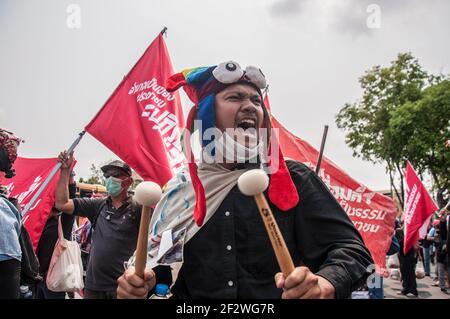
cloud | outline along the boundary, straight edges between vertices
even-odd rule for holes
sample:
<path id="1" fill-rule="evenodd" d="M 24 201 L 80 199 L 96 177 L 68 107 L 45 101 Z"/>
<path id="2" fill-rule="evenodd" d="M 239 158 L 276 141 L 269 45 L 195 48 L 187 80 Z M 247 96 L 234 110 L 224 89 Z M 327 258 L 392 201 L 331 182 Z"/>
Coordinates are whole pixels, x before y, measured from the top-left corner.
<path id="1" fill-rule="evenodd" d="M 302 11 L 302 7 L 304 3 L 310 1 L 308 0 L 277 0 L 275 3 L 271 4 L 268 8 L 270 14 L 275 17 L 279 17 L 294 16 L 298 14 Z"/>
<path id="2" fill-rule="evenodd" d="M 348 34 L 352 36 L 369 35 L 371 30 L 367 26 L 366 21 L 368 16 L 367 9 L 367 5 L 363 1 L 354 3 L 353 1 L 348 1 L 344 2 L 337 2 L 328 8 L 326 23 L 330 29 L 334 29 L 337 33 L 344 34 Z"/>
<path id="3" fill-rule="evenodd" d="M 367 19 L 378 14 L 372 10 L 368 10 L 370 5 L 375 5 L 379 12 L 379 16 L 380 22 L 385 16 L 390 16 L 399 12 L 408 11 L 417 5 L 418 0 L 398 0 L 394 1 L 390 0 L 317 0 L 313 1 L 309 0 L 277 0 L 268 7 L 270 15 L 276 18 L 286 18 L 309 15 L 318 19 L 323 19 L 326 24 L 328 29 L 334 30 L 338 33 L 354 36 L 371 35 L 377 29 L 367 27 Z M 433 0 L 439 2 L 444 0 Z"/>

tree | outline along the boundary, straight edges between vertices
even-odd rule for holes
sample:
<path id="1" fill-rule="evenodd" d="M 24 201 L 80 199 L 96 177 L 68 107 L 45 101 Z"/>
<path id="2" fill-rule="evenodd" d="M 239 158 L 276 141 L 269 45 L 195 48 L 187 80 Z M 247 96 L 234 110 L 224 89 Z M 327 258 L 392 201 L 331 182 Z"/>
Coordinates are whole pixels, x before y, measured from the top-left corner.
<path id="1" fill-rule="evenodd" d="M 444 80 L 439 83 L 431 86 L 425 89 L 422 94 L 422 98 L 415 102 L 408 102 L 400 106 L 391 112 L 390 119 L 386 136 L 393 148 L 398 150 L 399 160 L 404 162 L 408 159 L 417 170 L 420 175 L 427 172 L 433 177 L 434 185 L 434 189 L 437 193 L 437 198 L 438 204 L 441 208 L 445 203 L 444 195 L 448 195 L 448 191 L 450 187 L 450 150 L 446 146 L 446 142 L 450 137 L 450 80 Z"/>
<path id="2" fill-rule="evenodd" d="M 415 144 L 409 144 L 410 133 L 397 128 L 410 124 L 409 129 L 413 129 L 413 122 L 412 116 L 409 112 L 414 108 L 418 108 L 417 103 L 422 103 L 424 110 L 429 109 L 431 104 L 436 104 L 439 96 L 431 103 L 432 97 L 438 94 L 431 87 L 438 84 L 444 79 L 440 76 L 429 75 L 420 65 L 417 60 L 409 53 L 401 53 L 390 66 L 383 68 L 377 65 L 367 72 L 359 80 L 363 93 L 361 100 L 354 103 L 346 103 L 336 116 L 337 127 L 346 131 L 346 144 L 353 148 L 353 155 L 375 163 L 385 163 L 391 179 L 391 184 L 403 207 L 403 167 L 406 159 L 410 159 L 410 155 L 414 152 L 414 163 L 421 163 L 421 170 L 429 169 L 428 165 L 417 159 L 427 156 L 423 148 L 415 149 L 421 138 L 421 134 L 430 130 L 430 125 L 424 125 L 420 132 L 416 134 Z M 400 178 L 400 192 L 396 187 L 394 181 L 397 174 Z M 440 89 L 445 91 L 445 85 Z M 426 91 L 428 86 L 431 91 Z M 428 144 L 432 144 L 431 139 Z M 425 102 L 428 98 L 429 102 Z"/>
<path id="3" fill-rule="evenodd" d="M 90 169 L 91 173 L 90 177 L 85 181 L 85 183 L 92 184 L 98 184 L 105 185 L 105 180 L 103 176 L 103 173 L 100 168 L 96 167 L 95 164 L 91 164 L 91 165 Z"/>

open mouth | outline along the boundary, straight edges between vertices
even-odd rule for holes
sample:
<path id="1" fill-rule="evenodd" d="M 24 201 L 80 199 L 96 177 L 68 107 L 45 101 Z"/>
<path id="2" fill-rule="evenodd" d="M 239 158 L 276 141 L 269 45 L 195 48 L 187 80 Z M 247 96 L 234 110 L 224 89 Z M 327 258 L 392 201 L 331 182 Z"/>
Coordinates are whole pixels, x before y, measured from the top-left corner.
<path id="1" fill-rule="evenodd" d="M 246 117 L 248 118 L 243 118 L 238 121 L 237 128 L 235 132 L 235 138 L 239 143 L 248 147 L 255 147 L 258 143 L 258 132 L 257 127 L 258 127 L 256 118 L 250 118 Z"/>
<path id="2" fill-rule="evenodd" d="M 237 128 L 242 128 L 244 131 L 248 129 L 255 129 L 255 131 L 257 127 L 256 122 L 256 120 L 255 119 L 245 118 L 243 119 L 241 119 L 238 123 Z"/>

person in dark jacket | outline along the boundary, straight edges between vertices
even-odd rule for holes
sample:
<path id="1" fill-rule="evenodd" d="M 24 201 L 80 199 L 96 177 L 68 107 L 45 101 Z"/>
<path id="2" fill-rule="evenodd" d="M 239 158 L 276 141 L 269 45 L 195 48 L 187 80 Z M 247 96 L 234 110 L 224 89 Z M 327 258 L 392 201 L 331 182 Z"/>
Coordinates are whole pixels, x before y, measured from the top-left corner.
<path id="1" fill-rule="evenodd" d="M 216 66 L 186 70 L 169 78 L 167 89 L 172 91 L 184 85 L 189 96 L 196 104 L 188 115 L 187 128 L 191 130 L 194 119 L 201 121 L 200 135 L 203 157 L 198 166 L 188 152 L 189 166 L 176 176 L 166 185 L 163 197 L 155 209 L 149 229 L 157 230 L 156 237 L 164 231 L 186 229 L 183 263 L 171 291 L 174 298 L 347 298 L 367 279 L 369 266 L 374 262 L 360 235 L 347 215 L 321 180 L 309 167 L 294 161 L 285 161 L 275 141 L 270 141 L 271 153 L 264 152 L 261 147 L 269 145 L 270 138 L 265 139 L 260 129 L 270 127 L 270 116 L 264 104 L 261 90 L 267 85 L 260 69 L 248 66 L 244 71 L 236 62 L 230 61 Z M 241 193 L 236 184 L 239 176 L 251 169 L 262 167 L 266 164 L 271 167 L 269 186 L 265 194 L 296 267 L 287 277 L 282 274 L 254 199 Z M 119 298 L 145 298 L 159 277 L 150 270 L 146 271 L 144 279 L 137 276 L 131 266 L 120 278 L 117 293 Z M 211 140 L 211 131 L 219 133 Z M 266 154 L 270 159 L 270 164 L 264 161 Z M 189 136 L 184 140 L 189 143 Z M 269 133 L 265 136 L 276 136 Z"/>

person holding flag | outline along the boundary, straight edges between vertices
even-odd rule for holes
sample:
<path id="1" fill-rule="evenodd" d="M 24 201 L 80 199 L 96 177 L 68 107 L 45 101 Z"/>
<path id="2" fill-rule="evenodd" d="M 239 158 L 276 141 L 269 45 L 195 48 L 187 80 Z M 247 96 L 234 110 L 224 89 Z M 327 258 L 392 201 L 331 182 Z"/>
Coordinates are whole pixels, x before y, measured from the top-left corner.
<path id="1" fill-rule="evenodd" d="M 116 160 L 101 168 L 106 179 L 106 186 L 109 196 L 105 198 L 69 198 L 68 186 L 70 175 L 70 168 L 73 162 L 73 155 L 63 151 L 59 156 L 61 167 L 60 177 L 57 186 L 55 208 L 64 213 L 88 218 L 92 224 L 94 229 L 90 254 L 87 271 L 84 295 L 85 299 L 116 299 L 117 279 L 123 272 L 123 264 L 132 254 L 136 245 L 139 227 L 141 207 L 129 196 L 128 191 L 133 182 L 131 169 L 128 165 L 120 161 Z"/>
<path id="2" fill-rule="evenodd" d="M 419 249 L 419 230 L 430 217 L 438 208 L 422 183 L 409 161 L 407 161 L 405 174 L 406 188 L 404 211 L 402 217 L 403 226 L 398 230 L 396 234 L 401 246 L 401 250 L 399 254 L 400 265 L 401 267 L 403 289 L 399 294 L 407 295 L 412 294 L 417 297 L 418 295 L 416 278 L 415 273 L 415 268 L 417 261 L 417 253 Z"/>
<path id="3" fill-rule="evenodd" d="M 430 217 L 438 208 L 434 202 L 409 161 L 407 160 L 405 177 L 406 187 L 406 193 L 404 207 L 404 211 L 401 219 L 404 221 L 404 246 L 403 250 L 406 255 L 410 248 L 418 242 L 419 238 L 419 230 Z"/>
<path id="4" fill-rule="evenodd" d="M 417 263 L 417 254 L 419 247 L 418 242 L 414 243 L 405 253 L 404 246 L 405 248 L 405 229 L 403 221 L 401 225 L 396 231 L 395 235 L 400 245 L 400 248 L 398 256 L 399 258 L 402 286 L 402 290 L 397 294 L 406 296 L 413 295 L 414 297 L 418 297 L 419 293 L 417 289 L 417 284 L 415 272 L 415 268 Z"/>
<path id="5" fill-rule="evenodd" d="M 215 66 L 189 69 L 170 77 L 166 89 L 172 92 L 183 86 L 190 99 L 195 103 L 189 114 L 183 143 L 188 157 L 188 165 L 169 181 L 151 219 L 149 241 L 155 249 L 166 231 L 186 230 L 185 244 L 180 253 L 184 258 L 176 280 L 171 290 L 174 298 L 349 298 L 352 291 L 364 284 L 373 260 L 360 235 L 346 214 L 317 175 L 306 166 L 295 161 L 285 161 L 271 127 L 270 115 L 263 102 L 261 90 L 266 87 L 266 80 L 260 69 L 253 67 L 242 69 L 238 63 L 231 61 Z M 270 183 L 267 193 L 270 207 L 281 230 L 296 268 L 290 275 L 285 276 L 281 273 L 254 199 L 241 193 L 237 186 L 237 180 L 245 171 L 266 166 L 270 171 Z M 136 275 L 132 266 L 118 279 L 117 298 L 145 298 L 159 276 L 151 270 L 146 270 L 143 278 Z M 197 127 L 199 131 L 202 155 L 197 163 L 191 151 L 190 135 Z M 152 265 L 158 257 L 149 254 L 147 266 Z M 263 133 L 263 128 L 267 129 L 268 134 Z"/>

